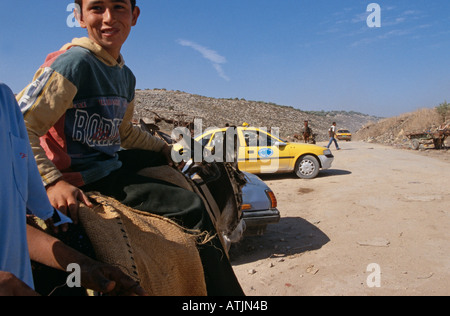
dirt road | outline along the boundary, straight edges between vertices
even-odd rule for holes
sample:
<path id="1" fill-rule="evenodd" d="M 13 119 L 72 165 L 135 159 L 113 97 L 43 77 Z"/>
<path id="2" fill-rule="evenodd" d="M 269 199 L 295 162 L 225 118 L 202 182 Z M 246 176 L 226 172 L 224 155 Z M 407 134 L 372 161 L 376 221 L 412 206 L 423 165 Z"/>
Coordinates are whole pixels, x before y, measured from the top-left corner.
<path id="1" fill-rule="evenodd" d="M 318 178 L 311 180 L 301 180 L 289 175 L 274 175 L 260 176 L 276 193 L 282 218 L 279 224 L 269 226 L 265 236 L 247 238 L 232 249 L 232 264 L 247 296 L 348 295 L 450 295 L 450 164 L 448 160 L 441 160 L 410 151 L 361 142 L 341 143 L 342 151 L 333 151 L 335 159 L 332 169 L 321 172 Z"/>

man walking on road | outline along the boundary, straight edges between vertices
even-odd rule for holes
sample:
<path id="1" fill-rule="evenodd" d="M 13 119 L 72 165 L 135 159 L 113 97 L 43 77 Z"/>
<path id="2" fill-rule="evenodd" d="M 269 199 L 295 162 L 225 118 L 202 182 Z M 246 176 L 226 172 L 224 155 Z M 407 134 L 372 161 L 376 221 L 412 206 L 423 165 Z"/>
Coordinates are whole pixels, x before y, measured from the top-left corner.
<path id="1" fill-rule="evenodd" d="M 336 122 L 333 122 L 331 127 L 330 128 L 328 132 L 329 132 L 330 140 L 328 146 L 327 144 L 327 148 L 331 148 L 330 147 L 333 141 L 334 142 L 337 150 L 340 150 L 339 146 L 335 137 L 336 133 Z"/>

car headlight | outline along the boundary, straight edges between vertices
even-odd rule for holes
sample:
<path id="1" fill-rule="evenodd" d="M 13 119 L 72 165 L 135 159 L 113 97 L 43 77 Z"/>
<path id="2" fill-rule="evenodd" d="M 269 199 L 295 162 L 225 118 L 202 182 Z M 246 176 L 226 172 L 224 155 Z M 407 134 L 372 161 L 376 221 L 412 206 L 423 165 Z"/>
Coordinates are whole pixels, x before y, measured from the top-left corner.
<path id="1" fill-rule="evenodd" d="M 332 155 L 331 150 L 327 149 L 325 151 L 324 149 L 323 155 L 328 156 L 328 155 Z"/>

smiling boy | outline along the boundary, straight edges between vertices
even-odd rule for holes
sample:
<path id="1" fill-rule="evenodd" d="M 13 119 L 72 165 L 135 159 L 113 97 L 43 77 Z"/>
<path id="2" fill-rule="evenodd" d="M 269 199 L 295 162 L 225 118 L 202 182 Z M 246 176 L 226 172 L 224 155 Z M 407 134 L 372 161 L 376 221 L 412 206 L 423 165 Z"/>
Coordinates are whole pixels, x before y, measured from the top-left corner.
<path id="1" fill-rule="evenodd" d="M 130 69 L 125 65 L 121 49 L 141 14 L 135 0 L 75 0 L 78 8 L 75 14 L 81 26 L 87 30 L 88 38 L 75 39 L 60 50 L 49 55 L 35 75 L 33 82 L 17 96 L 24 117 L 34 154 L 51 203 L 56 208 L 69 214 L 77 224 L 79 201 L 92 206 L 84 192 L 95 191 L 115 198 L 130 207 L 168 217 L 188 228 L 209 231 L 214 230 L 201 199 L 194 193 L 161 181 L 139 176 L 136 172 L 148 166 L 172 163 L 170 156 L 171 149 L 164 142 L 135 126 L 131 122 L 134 112 L 135 85 L 136 80 Z M 229 262 L 223 257 L 219 249 L 221 245 L 216 242 L 215 246 L 199 249 L 204 264 L 206 278 L 209 294 L 243 295 L 242 291 Z"/>
<path id="2" fill-rule="evenodd" d="M 78 202 L 90 203 L 80 188 L 104 178 L 122 167 L 118 154 L 120 148 L 137 149 L 163 153 L 166 158 L 170 157 L 170 148 L 163 142 L 134 126 L 131 121 L 134 112 L 135 78 L 132 72 L 125 64 L 120 51 L 132 28 L 136 23 L 140 12 L 134 1 L 126 0 L 76 0 L 82 12 L 76 12 L 80 25 L 88 31 L 88 38 L 75 39 L 57 52 L 50 54 L 36 74 L 33 82 L 19 94 L 17 98 L 23 113 L 38 166 L 52 204 L 57 208 L 70 213 L 75 222 L 77 221 Z"/>
<path id="3" fill-rule="evenodd" d="M 83 6 L 83 0 L 76 0 L 75 2 L 82 11 L 82 15 L 78 17 L 81 27 L 86 28 L 91 39 L 102 47 L 112 56 L 117 60 L 120 56 L 120 52 L 123 44 L 126 40 L 131 30 L 131 27 L 136 25 L 140 12 L 139 7 L 136 7 L 136 1 L 118 0 L 111 2 L 114 6 L 113 10 L 107 10 L 104 1 L 85 1 L 87 5 Z M 108 22 L 114 20 L 115 23 Z"/>

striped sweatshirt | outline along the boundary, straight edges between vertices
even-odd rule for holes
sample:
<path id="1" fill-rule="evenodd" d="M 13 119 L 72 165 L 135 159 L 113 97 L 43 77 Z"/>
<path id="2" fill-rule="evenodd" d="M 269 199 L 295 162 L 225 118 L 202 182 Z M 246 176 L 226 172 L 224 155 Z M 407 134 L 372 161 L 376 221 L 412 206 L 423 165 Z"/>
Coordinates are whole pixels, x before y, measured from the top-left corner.
<path id="1" fill-rule="evenodd" d="M 135 77 L 129 68 L 124 63 L 122 55 L 118 62 L 100 46 L 87 38 L 79 38 L 62 47 L 60 51 L 50 54 L 35 75 L 33 82 L 16 96 L 24 118 L 30 141 L 44 185 L 48 185 L 62 178 L 66 181 L 78 187 L 100 180 L 122 166 L 117 154 L 121 148 L 130 149 L 141 149 L 159 152 L 164 147 L 164 142 L 135 126 L 131 122 L 134 113 Z"/>

